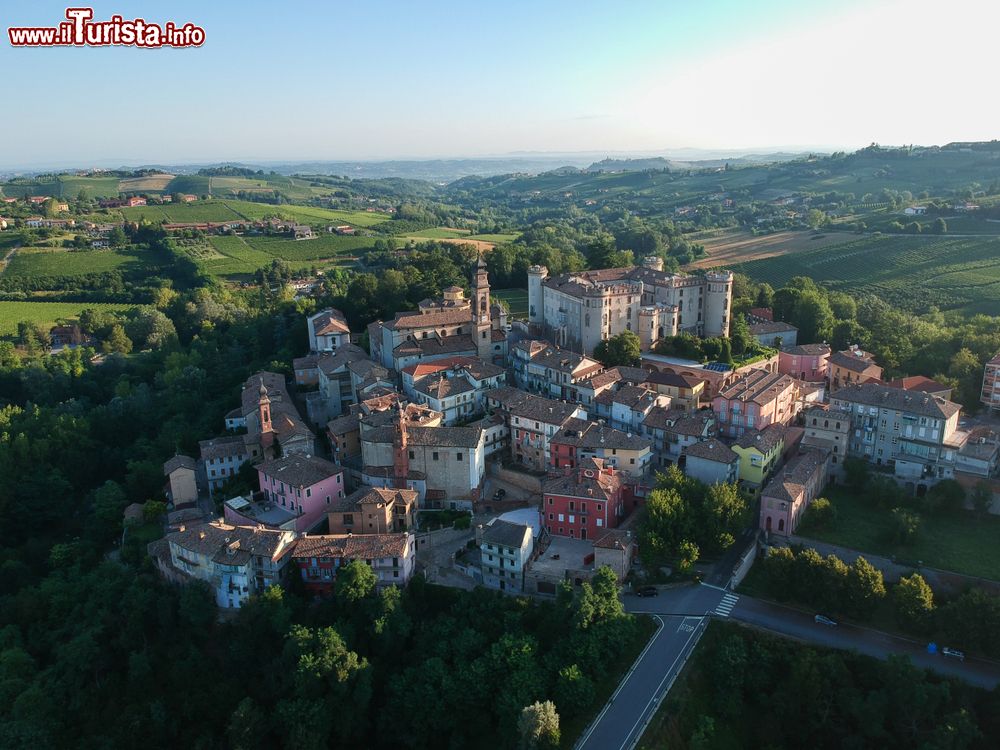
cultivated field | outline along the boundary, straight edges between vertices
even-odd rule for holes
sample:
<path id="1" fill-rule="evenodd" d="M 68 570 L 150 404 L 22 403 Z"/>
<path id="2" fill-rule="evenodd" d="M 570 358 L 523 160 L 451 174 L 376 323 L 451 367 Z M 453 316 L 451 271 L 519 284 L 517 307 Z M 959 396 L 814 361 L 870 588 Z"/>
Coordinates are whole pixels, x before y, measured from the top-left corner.
<path id="1" fill-rule="evenodd" d="M 120 190 L 124 192 L 161 192 L 165 191 L 168 184 L 173 180 L 175 176 L 170 174 L 162 173 L 161 174 L 149 175 L 141 177 L 121 179 L 119 183 Z"/>
<path id="2" fill-rule="evenodd" d="M 155 223 L 165 221 L 173 223 L 196 222 L 221 222 L 239 220 L 256 221 L 268 218 L 276 218 L 318 226 L 347 224 L 364 228 L 384 221 L 389 217 L 385 214 L 357 211 L 340 211 L 308 206 L 288 205 L 276 205 L 236 200 L 209 200 L 186 203 L 142 206 L 120 209 L 125 218 L 133 221 L 146 220 Z"/>
<path id="3" fill-rule="evenodd" d="M 48 326 L 55 325 L 58 321 L 78 317 L 82 309 L 91 308 L 114 311 L 126 311 L 134 309 L 137 305 L 84 302 L 46 302 L 0 301 L 0 336 L 8 336 L 16 334 L 18 322 L 29 321 Z"/>
<path id="4" fill-rule="evenodd" d="M 869 235 L 830 246 L 762 259 L 728 267 L 778 288 L 794 276 L 808 276 L 831 288 L 855 294 L 868 293 L 877 295 L 890 303 L 921 313 L 933 306 L 943 309 L 961 309 L 966 312 L 1000 315 L 1000 239 L 987 237 L 907 236 L 889 236 Z"/>
<path id="5" fill-rule="evenodd" d="M 521 232 L 512 232 L 510 233 L 496 233 L 492 234 L 488 233 L 470 235 L 469 239 L 498 244 L 503 244 L 513 242 L 521 236 Z"/>
<path id="6" fill-rule="evenodd" d="M 132 249 L 71 251 L 62 249 L 28 247 L 17 249 L 10 258 L 4 274 L 5 277 L 56 277 L 75 276 L 110 271 L 142 263 L 143 251 Z"/>
<path id="7" fill-rule="evenodd" d="M 809 250 L 813 250 L 842 243 L 851 237 L 842 233 L 832 232 L 817 234 L 807 231 L 784 231 L 766 235 L 754 236 L 749 232 L 742 230 L 728 230 L 714 235 L 692 240 L 705 246 L 706 255 L 689 266 L 695 268 L 709 268 L 740 263 Z"/>

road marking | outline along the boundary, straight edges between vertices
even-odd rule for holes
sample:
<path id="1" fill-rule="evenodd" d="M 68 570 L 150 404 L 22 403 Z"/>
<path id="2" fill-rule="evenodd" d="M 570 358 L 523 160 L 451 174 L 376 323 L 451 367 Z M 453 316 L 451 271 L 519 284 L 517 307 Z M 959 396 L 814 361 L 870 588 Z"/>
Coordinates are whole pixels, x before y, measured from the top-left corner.
<path id="1" fill-rule="evenodd" d="M 728 593 L 728 589 L 726 588 L 707 583 L 703 581 L 699 584 L 701 585 L 724 593 Z"/>
<path id="2" fill-rule="evenodd" d="M 733 594 L 726 594 L 722 599 L 715 609 L 715 614 L 724 617 L 728 617 L 738 601 L 739 597 Z"/>
<path id="3" fill-rule="evenodd" d="M 657 687 L 649 701 L 634 724 L 625 736 L 625 740 L 621 746 L 621 750 L 635 746 L 641 737 L 637 738 L 635 743 L 630 742 L 631 738 L 651 707 L 656 703 L 662 689 L 667 682 L 671 677 L 671 673 L 677 665 L 681 658 L 686 656 L 686 652 L 692 640 L 695 636 L 695 631 L 693 630 L 686 640 L 684 645 L 671 665 L 667 670 L 663 678 Z M 696 617 L 685 618 L 685 623 L 689 618 L 700 622 L 704 618 Z M 578 747 L 583 747 L 581 743 Z"/>

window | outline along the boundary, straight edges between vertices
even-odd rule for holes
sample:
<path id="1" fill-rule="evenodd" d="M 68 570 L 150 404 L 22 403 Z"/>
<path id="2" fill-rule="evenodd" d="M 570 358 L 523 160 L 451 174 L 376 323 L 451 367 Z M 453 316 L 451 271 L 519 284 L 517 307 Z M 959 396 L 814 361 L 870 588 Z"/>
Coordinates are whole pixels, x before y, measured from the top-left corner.
<path id="1" fill-rule="evenodd" d="M 558 513 L 558 521 L 560 522 L 564 522 L 564 514 L 560 513 L 559 515 Z"/>
<path id="2" fill-rule="evenodd" d="M 462 452 L 458 452 L 456 455 L 457 462 L 458 461 L 463 461 L 463 454 Z"/>
<path id="3" fill-rule="evenodd" d="M 353 525 L 353 514 L 345 513 L 343 516 L 343 525 L 348 526 Z"/>
<path id="4" fill-rule="evenodd" d="M 415 454 L 412 450 L 408 452 L 409 458 L 409 459 L 413 459 L 415 458 Z"/>
<path id="5" fill-rule="evenodd" d="M 437 452 L 433 452 L 432 454 L 432 458 L 434 461 L 438 461 L 439 459 L 439 453 Z"/>
<path id="6" fill-rule="evenodd" d="M 307 488 L 306 491 L 306 496 L 307 498 L 311 497 L 311 488 Z"/>

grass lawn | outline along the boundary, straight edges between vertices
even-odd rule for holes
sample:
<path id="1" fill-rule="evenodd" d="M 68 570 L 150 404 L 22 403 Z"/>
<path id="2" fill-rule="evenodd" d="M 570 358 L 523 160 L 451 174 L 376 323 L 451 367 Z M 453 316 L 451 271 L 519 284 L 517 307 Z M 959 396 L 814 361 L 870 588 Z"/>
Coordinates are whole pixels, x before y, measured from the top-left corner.
<path id="1" fill-rule="evenodd" d="M 504 300 L 509 306 L 510 312 L 512 318 L 527 318 L 528 312 L 528 291 L 524 289 L 515 288 L 511 289 L 492 290 L 492 295 L 497 298 Z"/>
<path id="2" fill-rule="evenodd" d="M 561 737 L 560 747 L 566 750 L 572 748 L 579 737 L 603 708 L 625 674 L 632 666 L 655 632 L 657 625 L 652 616 L 636 616 L 638 624 L 638 635 L 627 647 L 614 669 L 605 674 L 603 680 L 595 684 L 595 698 L 589 714 L 568 718 L 560 723 Z"/>
<path id="3" fill-rule="evenodd" d="M 927 566 L 1000 581 L 1000 518 L 992 515 L 982 519 L 967 511 L 929 515 L 924 515 L 916 540 L 904 546 L 888 540 L 891 518 L 889 511 L 870 506 L 865 500 L 843 487 L 835 486 L 823 493 L 835 506 L 838 520 L 828 529 L 811 528 L 807 520 L 796 532 L 802 536 L 857 550 L 908 561 L 920 561 Z"/>
<path id="4" fill-rule="evenodd" d="M 413 238 L 436 239 L 451 239 L 471 236 L 471 230 L 442 227 L 436 227 L 410 233 Z"/>
<path id="5" fill-rule="evenodd" d="M 70 251 L 62 249 L 42 248 L 21 248 L 12 257 L 5 272 L 7 277 L 47 277 L 72 276 L 111 271 L 127 265 L 136 265 L 142 262 L 143 251 L 135 249 Z"/>
<path id="6" fill-rule="evenodd" d="M 114 311 L 127 311 L 133 309 L 138 305 L 85 302 L 47 302 L 25 301 L 0 301 L 0 336 L 16 335 L 18 323 L 22 321 L 32 321 L 43 325 L 50 326 L 63 319 L 77 318 L 83 309 L 92 308 Z"/>

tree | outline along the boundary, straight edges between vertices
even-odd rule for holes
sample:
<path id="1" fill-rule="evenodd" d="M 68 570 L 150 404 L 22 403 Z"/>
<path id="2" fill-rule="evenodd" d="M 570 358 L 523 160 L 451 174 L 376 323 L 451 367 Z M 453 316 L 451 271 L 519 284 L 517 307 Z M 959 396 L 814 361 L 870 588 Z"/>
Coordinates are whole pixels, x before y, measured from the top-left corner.
<path id="1" fill-rule="evenodd" d="M 948 229 L 947 224 L 944 218 L 939 217 L 933 222 L 931 231 L 935 234 L 943 234 L 947 233 Z"/>
<path id="2" fill-rule="evenodd" d="M 742 357 L 752 347 L 755 342 L 749 331 L 749 326 L 744 316 L 740 315 L 736 315 L 731 319 L 729 337 L 731 344 L 732 353 Z"/>
<path id="3" fill-rule="evenodd" d="M 128 238 L 121 226 L 115 226 L 111 231 L 108 236 L 109 245 L 113 247 L 124 247 L 128 242 Z"/>
<path id="4" fill-rule="evenodd" d="M 133 346 L 133 342 L 127 335 L 123 326 L 116 322 L 111 328 L 110 332 L 102 345 L 102 349 L 106 352 L 115 352 L 125 354 L 131 353 Z"/>
<path id="5" fill-rule="evenodd" d="M 890 532 L 894 541 L 900 544 L 906 544 L 914 540 L 919 530 L 921 517 L 917 514 L 902 508 L 894 508 L 891 512 L 892 527 Z"/>
<path id="6" fill-rule="evenodd" d="M 678 547 L 678 564 L 679 568 L 682 572 L 686 572 L 690 571 L 699 558 L 699 549 L 697 544 L 689 540 L 683 540 Z"/>
<path id="7" fill-rule="evenodd" d="M 580 668 L 577 664 L 572 664 L 559 670 L 554 695 L 556 704 L 562 715 L 571 716 L 586 712 L 594 701 L 595 691 L 593 682 Z"/>
<path id="8" fill-rule="evenodd" d="M 136 317 L 127 324 L 126 330 L 130 338 L 144 348 L 159 349 L 177 341 L 177 333 L 173 321 L 162 312 L 156 309 L 144 308 Z"/>
<path id="9" fill-rule="evenodd" d="M 742 530 L 749 510 L 747 500 L 741 493 L 735 483 L 718 483 L 708 487 L 702 506 L 704 516 L 702 538 L 710 542 L 716 549 L 725 550 L 734 543 L 735 534 Z"/>
<path id="10" fill-rule="evenodd" d="M 854 457 L 844 458 L 843 467 L 846 477 L 846 483 L 853 491 L 859 491 L 865 487 L 870 471 L 870 467 L 869 463 L 862 459 Z"/>
<path id="11" fill-rule="evenodd" d="M 824 529 L 830 528 L 836 520 L 836 508 L 827 498 L 816 498 L 809 506 L 806 512 L 805 519 L 808 524 L 813 528 Z"/>
<path id="12" fill-rule="evenodd" d="M 993 503 L 994 499 L 992 489 L 989 483 L 983 480 L 977 483 L 970 496 L 971 503 L 974 511 L 981 517 L 988 513 Z"/>
<path id="13" fill-rule="evenodd" d="M 806 222 L 811 229 L 816 230 L 818 229 L 826 223 L 828 219 L 827 215 L 819 209 L 811 208 L 806 215 Z"/>
<path id="14" fill-rule="evenodd" d="M 371 567 L 360 560 L 354 560 L 338 570 L 335 583 L 335 592 L 338 599 L 347 605 L 352 605 L 368 597 L 374 592 L 377 582 L 375 574 Z"/>
<path id="15" fill-rule="evenodd" d="M 799 329 L 798 340 L 805 343 L 811 343 L 829 340 L 833 331 L 834 317 L 833 312 L 826 298 L 817 292 L 808 291 L 801 294 L 794 308 L 792 321 Z"/>
<path id="16" fill-rule="evenodd" d="M 924 496 L 924 506 L 931 512 L 954 512 L 963 509 L 966 495 L 963 486 L 953 479 L 944 479 L 932 486 Z"/>
<path id="17" fill-rule="evenodd" d="M 902 577 L 893 589 L 892 596 L 895 613 L 897 620 L 902 627 L 920 632 L 929 625 L 931 616 L 935 608 L 933 593 L 931 588 L 919 573 L 914 573 L 907 577 Z"/>
<path id="18" fill-rule="evenodd" d="M 560 743 L 560 737 L 559 716 L 553 701 L 537 702 L 524 707 L 518 721 L 519 746 L 520 750 L 556 750 Z"/>
<path id="19" fill-rule="evenodd" d="M 638 366 L 641 361 L 641 342 L 637 334 L 631 331 L 625 331 L 600 342 L 594 349 L 594 357 L 606 367 L 625 366 Z"/>
<path id="20" fill-rule="evenodd" d="M 848 571 L 845 587 L 845 604 L 848 611 L 858 617 L 866 617 L 870 616 L 879 603 L 887 594 L 882 571 L 876 568 L 863 557 L 859 556 L 851 565 Z"/>

